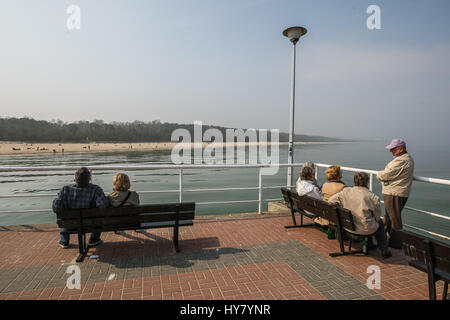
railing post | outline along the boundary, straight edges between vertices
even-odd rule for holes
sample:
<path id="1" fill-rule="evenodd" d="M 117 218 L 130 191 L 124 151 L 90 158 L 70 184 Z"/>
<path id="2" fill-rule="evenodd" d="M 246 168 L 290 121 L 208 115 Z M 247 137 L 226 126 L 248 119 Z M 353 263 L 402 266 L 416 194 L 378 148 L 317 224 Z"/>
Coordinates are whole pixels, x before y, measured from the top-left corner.
<path id="1" fill-rule="evenodd" d="M 373 191 L 373 173 L 370 173 L 370 179 L 369 190 L 372 191 Z"/>
<path id="2" fill-rule="evenodd" d="M 180 168 L 179 175 L 179 202 L 181 203 L 183 200 L 183 170 L 184 169 Z"/>
<path id="3" fill-rule="evenodd" d="M 262 167 L 260 167 L 259 170 L 259 180 L 258 197 L 258 213 L 261 214 L 262 212 Z"/>

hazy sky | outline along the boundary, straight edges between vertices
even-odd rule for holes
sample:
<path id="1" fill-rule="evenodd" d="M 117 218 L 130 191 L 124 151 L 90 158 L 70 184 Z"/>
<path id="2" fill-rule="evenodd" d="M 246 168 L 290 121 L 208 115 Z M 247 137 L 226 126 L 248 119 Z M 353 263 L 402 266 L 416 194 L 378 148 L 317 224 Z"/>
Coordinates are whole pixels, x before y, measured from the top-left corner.
<path id="1" fill-rule="evenodd" d="M 297 46 L 297 76 L 296 133 L 353 138 L 379 138 L 387 141 L 394 137 L 401 137 L 416 144 L 430 141 L 442 143 L 449 148 L 450 90 L 450 1 L 314 0 L 153 0 L 70 0 L 0 0 L 0 117 L 30 116 L 39 119 L 129 121 L 135 120 L 191 123 L 195 120 L 223 126 L 288 130 L 292 45 L 281 33 L 287 26 L 304 25 L 309 31 Z M 66 11 L 71 3 L 81 7 L 81 30 L 68 31 L 66 23 L 69 16 Z M 368 30 L 366 7 L 376 3 L 381 9 L 381 30 Z"/>

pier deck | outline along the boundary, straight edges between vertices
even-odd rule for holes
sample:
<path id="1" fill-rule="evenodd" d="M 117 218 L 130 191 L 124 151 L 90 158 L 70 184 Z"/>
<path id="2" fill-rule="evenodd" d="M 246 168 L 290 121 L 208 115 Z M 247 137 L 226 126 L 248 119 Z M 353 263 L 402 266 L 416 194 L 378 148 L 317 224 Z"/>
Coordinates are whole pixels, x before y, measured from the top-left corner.
<path id="1" fill-rule="evenodd" d="M 407 265 L 408 258 L 399 250 L 392 249 L 393 257 L 383 260 L 377 250 L 372 250 L 368 256 L 346 256 L 331 258 L 327 254 L 339 250 L 338 240 L 327 240 L 326 234 L 314 228 L 287 229 L 283 227 L 292 223 L 290 215 L 282 215 L 225 216 L 207 219 L 196 219 L 194 226 L 180 228 L 180 253 L 175 253 L 171 241 L 172 229 L 153 229 L 140 233 L 130 231 L 117 234 L 110 232 L 102 235 L 103 244 L 90 250 L 89 255 L 81 265 L 81 289 L 67 289 L 66 283 L 69 276 L 66 272 L 69 265 L 74 264 L 78 253 L 77 236 L 72 236 L 70 249 L 61 249 L 57 243 L 59 239 L 59 230 L 55 227 L 17 228 L 0 228 L 0 299 L 175 299 L 179 300 L 216 299 L 389 299 L 428 299 L 427 275 Z M 381 289 L 367 289 L 366 282 L 369 276 L 366 269 L 371 265 L 379 266 L 381 273 Z M 441 281 L 437 284 L 438 299 L 441 299 L 443 285 Z"/>

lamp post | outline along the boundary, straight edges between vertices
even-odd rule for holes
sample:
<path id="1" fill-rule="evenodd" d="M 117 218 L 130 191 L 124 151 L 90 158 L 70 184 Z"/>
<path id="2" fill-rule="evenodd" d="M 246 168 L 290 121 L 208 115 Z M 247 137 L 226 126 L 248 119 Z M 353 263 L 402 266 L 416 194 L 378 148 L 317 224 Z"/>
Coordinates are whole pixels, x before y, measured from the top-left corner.
<path id="1" fill-rule="evenodd" d="M 292 164 L 294 161 L 294 122 L 295 100 L 295 83 L 296 49 L 296 45 L 300 38 L 307 33 L 307 29 L 303 27 L 291 27 L 283 31 L 283 35 L 287 37 L 293 44 L 292 72 L 291 91 L 290 117 L 289 143 L 288 152 L 288 164 Z M 292 167 L 288 167 L 287 178 L 287 183 L 288 187 L 293 186 L 293 182 Z"/>

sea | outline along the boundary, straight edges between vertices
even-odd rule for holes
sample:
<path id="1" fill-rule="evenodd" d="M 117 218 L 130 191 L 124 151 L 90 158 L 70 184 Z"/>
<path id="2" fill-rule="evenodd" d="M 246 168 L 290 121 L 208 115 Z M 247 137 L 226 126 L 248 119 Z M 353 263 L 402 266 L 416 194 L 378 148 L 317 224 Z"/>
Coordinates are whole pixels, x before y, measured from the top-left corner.
<path id="1" fill-rule="evenodd" d="M 54 194 L 54 197 L 10 198 L 0 198 L 0 226 L 42 224 L 56 222 L 56 215 L 51 211 L 52 201 L 62 186 L 73 183 L 74 172 L 66 171 L 41 171 L 37 172 L 0 172 L 0 196 L 22 194 Z M 258 187 L 258 168 L 230 169 L 213 169 L 185 169 L 183 173 L 183 201 L 202 203 L 196 207 L 196 215 L 234 214 L 258 211 L 258 202 L 217 204 L 211 202 L 258 200 L 258 190 L 209 191 L 210 189 L 231 188 Z M 99 166 L 103 165 L 114 166 L 149 165 L 159 164 L 172 165 L 170 149 L 156 151 L 130 151 L 112 152 L 21 155 L 0 155 L 0 166 Z M 294 157 L 295 163 L 311 162 L 373 170 L 382 170 L 388 162 L 392 160 L 392 155 L 384 148 L 386 142 L 372 141 L 331 144 L 308 144 L 295 146 Z M 179 175 L 178 170 L 160 169 L 144 171 L 120 171 L 127 173 L 130 177 L 132 185 L 131 189 L 138 192 L 143 191 L 174 190 L 169 193 L 160 193 L 140 194 L 141 204 L 178 202 Z M 407 206 L 450 217 L 450 186 L 433 184 L 414 181 Z M 444 179 L 450 179 L 450 150 L 429 146 L 408 146 L 408 151 L 415 160 L 415 175 Z M 450 238 L 450 220 L 405 209 L 402 214 L 404 223 L 411 226 L 411 231 L 424 234 L 423 229 Z M 112 178 L 116 172 L 110 171 L 94 170 L 92 182 L 101 186 L 106 193 L 112 191 Z M 263 187 L 286 185 L 287 168 L 279 168 L 277 174 L 263 176 Z M 272 200 L 281 199 L 281 193 L 279 188 L 263 190 L 263 198 Z M 279 163 L 286 163 L 288 151 L 286 146 L 279 146 Z M 353 172 L 343 172 L 343 181 L 349 186 L 353 186 Z M 324 168 L 318 168 L 318 183 L 322 185 L 325 181 Z M 382 199 L 380 183 L 375 179 L 373 190 Z M 49 209 L 45 212 L 22 213 L 20 210 Z M 298 177 L 300 168 L 294 168 L 295 181 Z M 268 201 L 263 201 L 263 211 L 267 210 Z M 450 243 L 446 238 L 438 237 L 443 242 Z M 199 192 L 191 192 L 192 189 L 203 189 Z M 13 210 L 18 212 L 12 213 L 1 213 Z"/>

